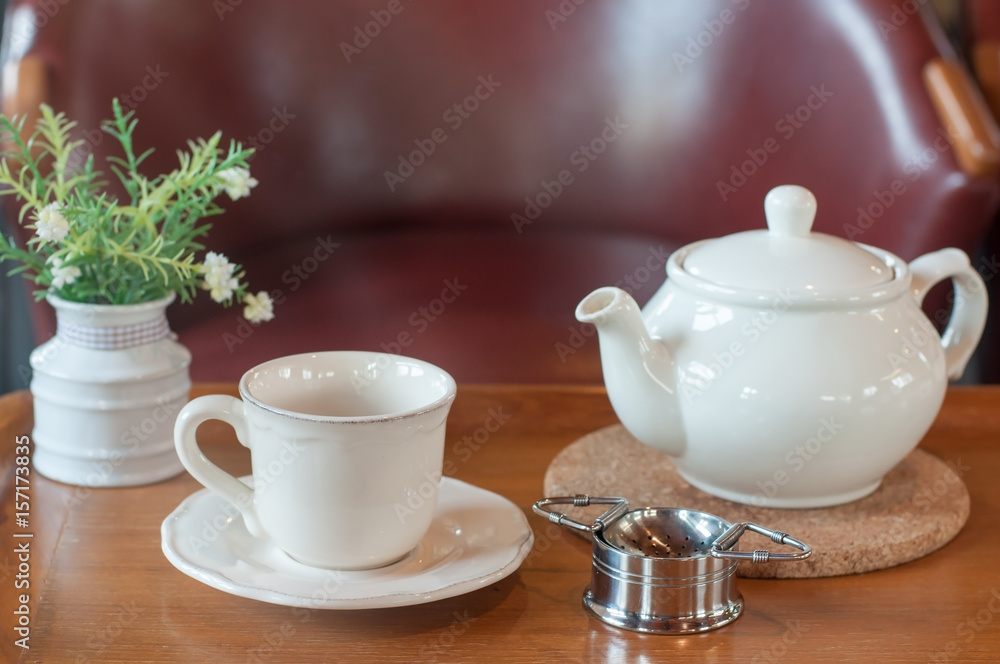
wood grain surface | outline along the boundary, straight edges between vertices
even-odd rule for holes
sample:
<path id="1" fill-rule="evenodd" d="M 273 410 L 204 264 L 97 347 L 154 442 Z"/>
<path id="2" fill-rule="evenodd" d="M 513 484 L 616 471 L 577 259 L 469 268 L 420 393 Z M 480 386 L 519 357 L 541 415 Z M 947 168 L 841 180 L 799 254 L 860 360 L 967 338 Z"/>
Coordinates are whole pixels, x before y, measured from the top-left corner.
<path id="1" fill-rule="evenodd" d="M 188 475 L 147 487 L 98 490 L 65 486 L 31 474 L 29 526 L 18 527 L 15 517 L 15 440 L 31 431 L 30 397 L 23 392 L 0 397 L 0 625 L 0 661 L 9 662 L 564 662 L 846 662 L 995 662 L 1000 660 L 1000 535 L 997 518 L 1000 513 L 1000 387 L 951 388 L 941 413 L 921 447 L 958 467 L 971 495 L 971 513 L 965 529 L 945 548 L 918 560 L 879 572 L 830 578 L 785 580 L 739 579 L 747 609 L 737 622 L 718 631 L 687 637 L 642 635 L 610 628 L 585 613 L 580 600 L 590 574 L 590 544 L 531 514 L 529 505 L 541 496 L 544 471 L 562 449 L 582 435 L 616 421 L 603 389 L 582 387 L 461 386 L 448 426 L 447 467 L 454 476 L 508 497 L 527 513 L 536 537 L 535 547 L 518 572 L 483 590 L 424 605 L 383 610 L 333 611 L 294 609 L 231 596 L 202 584 L 173 568 L 160 551 L 160 525 L 165 516 L 200 486 Z M 249 473 L 249 456 L 223 424 L 210 423 L 198 431 L 209 456 L 232 473 Z M 30 533 L 29 588 L 18 589 L 17 533 Z M 29 594 L 29 650 L 16 646 L 19 594 Z M 495 412 L 508 417 L 496 432 L 476 433 Z M 233 386 L 201 385 L 195 393 L 233 392 Z"/>

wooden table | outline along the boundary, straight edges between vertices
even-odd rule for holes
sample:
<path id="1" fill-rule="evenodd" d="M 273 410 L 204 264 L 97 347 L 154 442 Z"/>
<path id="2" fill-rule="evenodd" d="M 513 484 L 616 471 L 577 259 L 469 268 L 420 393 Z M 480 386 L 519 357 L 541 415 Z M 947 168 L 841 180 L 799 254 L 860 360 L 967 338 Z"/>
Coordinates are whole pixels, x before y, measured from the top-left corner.
<path id="1" fill-rule="evenodd" d="M 1 484 L 0 651 L 5 662 L 367 662 L 482 661 L 525 662 L 603 661 L 620 662 L 687 661 L 730 662 L 1000 662 L 1000 387 L 950 389 L 940 416 L 922 446 L 959 467 L 971 493 L 972 511 L 968 525 L 950 545 L 926 558 L 880 572 L 844 577 L 785 581 L 740 579 L 747 609 L 737 622 L 718 631 L 687 637 L 643 635 L 610 628 L 585 613 L 580 600 L 590 574 L 591 544 L 531 514 L 547 465 L 560 450 L 580 436 L 616 420 L 602 388 L 571 387 L 461 386 L 448 426 L 447 456 L 457 477 L 510 498 L 527 513 L 536 537 L 535 547 L 518 572 L 483 590 L 425 605 L 382 610 L 332 611 L 294 609 L 231 596 L 195 581 L 172 567 L 160 551 L 160 523 L 184 498 L 201 487 L 187 475 L 149 487 L 89 491 L 52 482 L 33 473 L 30 484 L 31 542 L 27 589 L 16 589 L 19 579 L 14 497 L 14 439 L 31 432 L 30 396 L 19 392 L 0 398 Z M 249 457 L 225 427 L 208 425 L 200 431 L 210 456 L 233 473 L 249 473 Z M 484 424 L 494 408 L 511 417 L 477 449 L 458 444 Z M 16 647 L 14 630 L 20 594 L 29 593 L 30 650 Z M 230 386 L 199 386 L 196 393 L 233 390 Z"/>

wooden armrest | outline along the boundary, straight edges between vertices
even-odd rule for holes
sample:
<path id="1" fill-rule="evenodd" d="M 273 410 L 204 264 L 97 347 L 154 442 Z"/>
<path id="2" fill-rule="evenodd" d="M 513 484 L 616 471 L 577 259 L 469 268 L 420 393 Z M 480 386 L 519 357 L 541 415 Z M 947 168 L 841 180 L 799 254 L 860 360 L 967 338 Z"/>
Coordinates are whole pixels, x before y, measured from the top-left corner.
<path id="1" fill-rule="evenodd" d="M 993 114 L 994 118 L 1000 120 L 1000 43 L 988 40 L 976 42 L 972 50 L 972 62 L 975 74 L 984 98 Z"/>
<path id="2" fill-rule="evenodd" d="M 28 54 L 19 60 L 6 63 L 3 69 L 2 102 L 2 111 L 8 118 L 15 116 L 26 118 L 22 131 L 22 139 L 26 140 L 34 130 L 36 121 L 40 117 L 39 104 L 49 101 L 49 93 L 48 70 L 45 62 L 39 55 Z M 8 149 L 9 145 L 3 145 L 4 149 Z"/>
<path id="3" fill-rule="evenodd" d="M 994 176 L 1000 172 L 1000 132 L 984 100 L 975 87 L 970 76 L 958 62 L 935 58 L 924 67 L 923 79 L 936 111 L 953 144 L 958 164 L 967 175 L 978 177 Z"/>

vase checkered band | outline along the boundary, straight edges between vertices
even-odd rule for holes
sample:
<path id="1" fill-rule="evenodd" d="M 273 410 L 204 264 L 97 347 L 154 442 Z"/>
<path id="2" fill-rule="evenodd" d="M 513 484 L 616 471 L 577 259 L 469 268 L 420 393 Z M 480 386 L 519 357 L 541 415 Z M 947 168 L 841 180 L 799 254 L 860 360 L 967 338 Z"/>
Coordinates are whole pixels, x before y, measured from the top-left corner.
<path id="1" fill-rule="evenodd" d="M 154 342 L 171 335 L 166 315 L 161 315 L 156 319 L 133 325 L 110 327 L 97 327 L 77 324 L 60 320 L 57 324 L 57 336 L 74 345 L 87 348 L 102 350 L 117 350 Z"/>

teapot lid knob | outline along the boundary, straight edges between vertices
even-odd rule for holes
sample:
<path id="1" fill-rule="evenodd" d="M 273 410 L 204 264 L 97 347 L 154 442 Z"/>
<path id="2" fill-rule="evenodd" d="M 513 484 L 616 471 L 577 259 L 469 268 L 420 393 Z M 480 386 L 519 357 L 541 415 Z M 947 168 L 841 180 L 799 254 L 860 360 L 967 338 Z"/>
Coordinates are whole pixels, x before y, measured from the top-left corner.
<path id="1" fill-rule="evenodd" d="M 769 230 L 772 235 L 806 237 L 810 234 L 817 207 L 816 199 L 808 189 L 797 185 L 784 185 L 773 188 L 766 196 L 764 203 L 765 213 Z"/>

